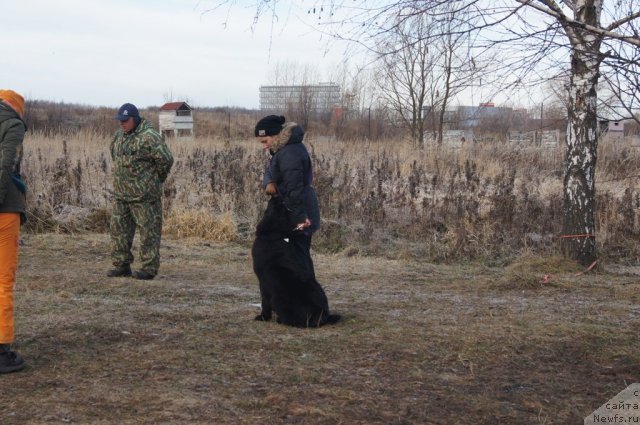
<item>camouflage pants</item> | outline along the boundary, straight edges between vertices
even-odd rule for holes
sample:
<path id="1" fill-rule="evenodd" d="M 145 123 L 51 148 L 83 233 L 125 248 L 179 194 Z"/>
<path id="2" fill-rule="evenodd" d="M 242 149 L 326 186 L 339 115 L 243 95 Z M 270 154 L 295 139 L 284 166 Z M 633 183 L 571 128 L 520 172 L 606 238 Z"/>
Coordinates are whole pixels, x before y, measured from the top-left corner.
<path id="1" fill-rule="evenodd" d="M 140 247 L 139 254 L 142 266 L 142 270 L 153 275 L 157 274 L 160 262 L 160 255 L 159 251 L 161 238 L 162 222 L 162 203 L 159 199 L 148 202 L 129 202 L 115 201 L 110 223 L 111 249 L 111 256 L 114 266 L 119 267 L 132 263 L 134 259 L 131 250 L 136 229 L 139 229 Z"/>

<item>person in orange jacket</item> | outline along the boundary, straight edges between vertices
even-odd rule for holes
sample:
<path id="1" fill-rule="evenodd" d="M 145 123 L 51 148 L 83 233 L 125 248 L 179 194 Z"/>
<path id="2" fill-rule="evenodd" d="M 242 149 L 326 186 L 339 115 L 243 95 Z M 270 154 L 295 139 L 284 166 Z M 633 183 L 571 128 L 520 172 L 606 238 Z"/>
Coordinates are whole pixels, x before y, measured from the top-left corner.
<path id="1" fill-rule="evenodd" d="M 20 164 L 22 156 L 22 145 L 26 130 L 26 125 L 23 118 L 24 114 L 24 98 L 13 90 L 0 90 L 0 373 L 15 372 L 24 369 L 25 363 L 21 356 L 10 348 L 14 340 L 14 321 L 13 294 L 18 263 L 18 244 L 21 224 L 26 220 L 25 211 L 25 199 L 26 187 L 20 175 Z"/>

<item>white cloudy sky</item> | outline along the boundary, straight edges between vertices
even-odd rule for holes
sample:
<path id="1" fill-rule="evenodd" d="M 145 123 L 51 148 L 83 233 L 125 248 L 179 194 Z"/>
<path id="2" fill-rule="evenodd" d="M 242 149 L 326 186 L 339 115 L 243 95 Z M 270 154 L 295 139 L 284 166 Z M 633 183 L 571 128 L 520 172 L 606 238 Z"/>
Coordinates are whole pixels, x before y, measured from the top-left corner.
<path id="1" fill-rule="evenodd" d="M 162 104 L 170 94 L 173 101 L 188 98 L 193 106 L 237 106 L 255 108 L 259 106 L 258 89 L 261 84 L 268 84 L 271 69 L 278 63 L 293 61 L 298 64 L 316 66 L 322 77 L 343 58 L 340 49 L 300 22 L 299 18 L 307 10 L 291 8 L 283 13 L 275 29 L 271 29 L 270 16 L 263 16 L 253 31 L 250 27 L 255 10 L 251 5 L 254 1 L 246 1 L 246 7 L 236 5 L 228 15 L 226 9 L 203 13 L 212 4 L 206 0 L 20 0 L 2 2 L 2 53 L 0 57 L 0 88 L 16 90 L 29 99 L 38 99 L 99 106 L 117 106 L 125 102 L 131 102 L 143 107 Z"/>

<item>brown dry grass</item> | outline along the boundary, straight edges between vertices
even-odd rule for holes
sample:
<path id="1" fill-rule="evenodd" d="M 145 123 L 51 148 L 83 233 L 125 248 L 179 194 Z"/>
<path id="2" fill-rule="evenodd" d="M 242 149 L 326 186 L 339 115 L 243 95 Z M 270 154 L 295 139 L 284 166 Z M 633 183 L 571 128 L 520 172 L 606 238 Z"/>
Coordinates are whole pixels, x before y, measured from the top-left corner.
<path id="1" fill-rule="evenodd" d="M 324 252 L 357 252 L 363 255 L 384 255 L 396 258 L 420 258 L 435 262 L 478 260 L 493 265 L 511 262 L 525 251 L 547 256 L 558 253 L 563 220 L 562 189 L 562 148 L 523 148 L 501 144 L 476 144 L 457 149 L 447 147 L 418 149 L 410 143 L 400 140 L 338 140 L 321 136 L 312 130 L 304 138 L 314 160 L 315 180 L 323 215 L 323 230 L 316 239 L 316 247 Z M 266 159 L 254 138 L 247 134 L 241 138 L 199 137 L 193 140 L 167 140 L 176 160 L 165 186 L 165 233 L 178 236 L 196 236 L 223 241 L 232 239 L 248 241 L 266 199 L 259 186 Z M 28 187 L 28 232 L 50 232 L 105 231 L 108 227 L 111 205 L 111 161 L 108 153 L 109 137 L 96 131 L 84 130 L 52 135 L 42 132 L 29 133 L 26 139 L 23 170 Z M 596 210 L 598 252 L 601 257 L 636 264 L 640 254 L 640 185 L 636 171 L 640 163 L 640 151 L 627 142 L 602 142 L 599 149 Z M 235 123 L 240 127 L 250 127 L 248 120 Z"/>
<path id="2" fill-rule="evenodd" d="M 0 421 L 3 425 L 30 423 L 135 424 L 139 423 L 266 424 L 574 424 L 628 385 L 640 381 L 640 355 L 638 348 L 640 277 L 630 268 L 619 274 L 600 272 L 575 276 L 574 269 L 552 261 L 526 265 L 532 261 L 520 258 L 519 269 L 540 278 L 551 270 L 561 284 L 553 286 L 504 285 L 510 271 L 472 264 L 446 265 L 372 257 L 314 254 L 317 272 L 333 308 L 345 317 L 340 324 L 315 330 L 296 329 L 253 321 L 259 296 L 247 245 L 164 238 L 161 271 L 156 281 L 140 282 L 124 278 L 108 279 L 103 276 L 109 265 L 107 236 L 94 234 L 74 235 L 24 235 L 16 295 L 17 347 L 30 364 L 26 372 L 1 376 Z"/>
<path id="3" fill-rule="evenodd" d="M 236 226 L 230 213 L 227 213 L 217 216 L 212 215 L 210 211 L 201 210 L 179 211 L 181 212 L 172 211 L 163 223 L 164 231 L 165 235 L 177 238 L 182 238 L 199 237 L 213 241 L 226 242 L 233 241 L 237 235 Z"/>

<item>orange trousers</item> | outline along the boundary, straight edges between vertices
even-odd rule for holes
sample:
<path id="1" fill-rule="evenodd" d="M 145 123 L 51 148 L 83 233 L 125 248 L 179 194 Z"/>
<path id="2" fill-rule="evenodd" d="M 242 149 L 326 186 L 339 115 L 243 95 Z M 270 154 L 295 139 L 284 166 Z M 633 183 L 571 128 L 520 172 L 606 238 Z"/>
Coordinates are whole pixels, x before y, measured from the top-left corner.
<path id="1" fill-rule="evenodd" d="M 14 338 L 14 319 L 13 294 L 18 263 L 18 245 L 20 230 L 20 217 L 18 213 L 0 213 L 0 344 L 9 344 L 13 342 Z"/>

